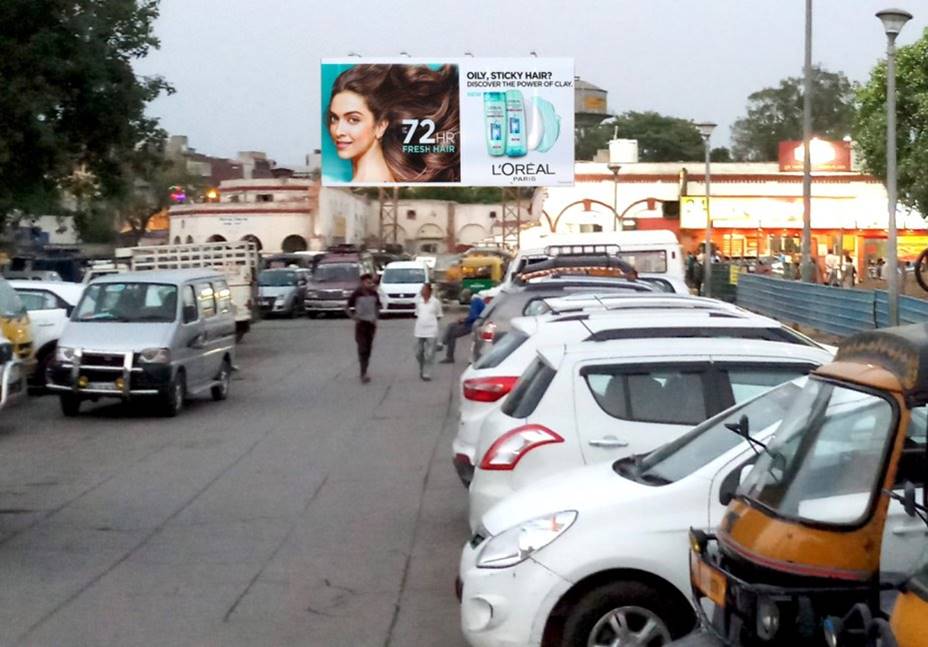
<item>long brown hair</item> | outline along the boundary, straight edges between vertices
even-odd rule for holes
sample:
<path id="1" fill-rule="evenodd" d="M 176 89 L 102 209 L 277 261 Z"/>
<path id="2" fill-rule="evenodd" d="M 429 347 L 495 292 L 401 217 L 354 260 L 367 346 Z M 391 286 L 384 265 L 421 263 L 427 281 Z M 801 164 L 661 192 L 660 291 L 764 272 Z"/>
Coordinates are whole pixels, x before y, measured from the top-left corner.
<path id="1" fill-rule="evenodd" d="M 362 96 L 373 115 L 375 123 L 385 120 L 389 123 L 381 141 L 384 158 L 394 178 L 401 182 L 456 182 L 460 180 L 460 164 L 458 70 L 456 65 L 443 65 L 436 69 L 423 65 L 382 65 L 364 64 L 355 66 L 339 75 L 333 85 L 330 98 L 346 90 Z M 402 123 L 404 119 L 431 119 L 435 124 L 435 134 L 444 133 L 453 135 L 454 152 L 442 153 L 406 154 L 402 149 L 408 126 Z"/>

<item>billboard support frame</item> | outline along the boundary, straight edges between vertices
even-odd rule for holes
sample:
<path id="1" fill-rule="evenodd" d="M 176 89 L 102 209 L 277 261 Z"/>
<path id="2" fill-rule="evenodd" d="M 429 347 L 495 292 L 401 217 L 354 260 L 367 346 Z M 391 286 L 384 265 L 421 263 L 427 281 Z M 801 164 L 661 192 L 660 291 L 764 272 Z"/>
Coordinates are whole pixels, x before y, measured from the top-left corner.
<path id="1" fill-rule="evenodd" d="M 518 249 L 520 246 L 521 224 L 521 198 L 518 188 L 514 187 L 501 187 L 502 209 L 501 234 L 501 241 L 503 245 L 511 249 Z"/>

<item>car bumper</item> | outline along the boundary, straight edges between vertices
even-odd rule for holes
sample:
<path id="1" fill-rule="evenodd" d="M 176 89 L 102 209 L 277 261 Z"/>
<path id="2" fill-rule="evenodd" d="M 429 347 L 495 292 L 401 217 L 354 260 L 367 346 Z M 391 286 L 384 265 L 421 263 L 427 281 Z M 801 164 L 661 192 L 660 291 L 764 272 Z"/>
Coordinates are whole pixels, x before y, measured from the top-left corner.
<path id="1" fill-rule="evenodd" d="M 478 475 L 475 468 L 475 474 L 469 488 L 469 523 L 472 531 L 477 528 L 484 514 L 488 511 L 497 503 L 511 494 L 515 491 L 511 484 L 511 471 L 481 470 Z"/>
<path id="2" fill-rule="evenodd" d="M 0 376 L 0 409 L 9 407 L 16 403 L 26 392 L 26 375 L 22 364 L 14 361 L 9 361 L 4 364 Z"/>
<path id="3" fill-rule="evenodd" d="M 461 627 L 467 642 L 474 647 L 527 647 L 540 645 L 548 616 L 555 603 L 570 588 L 570 583 L 530 558 L 514 567 L 499 569 L 476 568 L 476 559 L 484 544 L 474 548 L 468 544 L 463 548 L 459 573 L 461 585 Z"/>
<path id="4" fill-rule="evenodd" d="M 402 311 L 411 312 L 415 310 L 415 300 L 388 300 L 384 302 L 384 309 L 388 311 Z"/>
<path id="5" fill-rule="evenodd" d="M 280 304 L 272 303 L 274 304 L 260 304 L 260 310 L 263 315 L 286 312 L 291 309 L 291 305 L 286 303 Z"/>
<path id="6" fill-rule="evenodd" d="M 308 299 L 304 301 L 306 309 L 310 311 L 344 311 L 347 306 L 347 299 L 341 300 L 310 300 Z"/>
<path id="7" fill-rule="evenodd" d="M 53 392 L 74 394 L 84 396 L 122 398 L 157 395 L 163 392 L 171 382 L 173 375 L 173 368 L 170 364 L 151 365 L 119 370 L 101 370 L 78 366 L 68 363 L 53 363 L 49 368 L 47 374 L 47 388 Z M 82 385 L 82 378 L 86 378 L 86 383 Z"/>

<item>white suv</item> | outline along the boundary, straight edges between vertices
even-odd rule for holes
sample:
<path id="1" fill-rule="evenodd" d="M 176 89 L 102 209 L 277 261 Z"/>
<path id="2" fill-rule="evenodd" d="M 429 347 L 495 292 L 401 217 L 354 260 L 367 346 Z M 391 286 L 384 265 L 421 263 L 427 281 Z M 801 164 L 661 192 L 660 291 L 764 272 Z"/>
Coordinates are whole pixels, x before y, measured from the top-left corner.
<path id="1" fill-rule="evenodd" d="M 452 445 L 454 467 L 466 486 L 472 478 L 476 446 L 484 419 L 497 408 L 535 357 L 538 348 L 555 344 L 570 344 L 586 340 L 600 341 L 618 338 L 685 337 L 716 337 L 762 339 L 822 348 L 815 342 L 772 319 L 751 313 L 720 301 L 693 297 L 655 294 L 651 296 L 628 296 L 611 300 L 585 300 L 574 297 L 550 300 L 545 303 L 553 311 L 542 316 L 513 318 L 510 331 L 462 374 L 458 431 Z"/>
<path id="2" fill-rule="evenodd" d="M 696 621 L 689 600 L 689 528 L 716 529 L 727 505 L 757 455 L 727 424 L 738 423 L 742 415 L 748 417 L 751 436 L 762 443 L 770 438 L 808 379 L 803 377 L 775 388 L 696 427 L 677 440 L 650 453 L 575 469 L 536 483 L 504 500 L 485 514 L 470 542 L 464 546 L 460 563 L 461 620 L 464 633 L 470 645 L 481 646 L 660 644 L 682 636 Z M 881 563 L 888 572 L 908 572 L 919 560 L 924 544 L 898 531 L 912 523 L 899 502 L 890 501 L 888 524 L 883 538 Z M 922 461 L 912 461 L 907 474 L 897 474 L 896 483 L 924 481 L 925 433 L 925 407 L 912 411 L 921 424 L 911 425 L 906 449 Z M 628 628 L 630 640 L 618 643 L 615 626 Z M 834 504 L 836 509 L 856 504 L 845 501 Z"/>
<path id="3" fill-rule="evenodd" d="M 832 359 L 831 352 L 816 347 L 773 341 L 726 338 L 635 338 L 543 348 L 501 407 L 485 417 L 476 450 L 477 463 L 469 490 L 471 529 L 475 528 L 483 513 L 506 496 L 542 478 L 570 468 L 646 452 L 676 438 L 693 425 L 778 384 L 793 379 Z"/>

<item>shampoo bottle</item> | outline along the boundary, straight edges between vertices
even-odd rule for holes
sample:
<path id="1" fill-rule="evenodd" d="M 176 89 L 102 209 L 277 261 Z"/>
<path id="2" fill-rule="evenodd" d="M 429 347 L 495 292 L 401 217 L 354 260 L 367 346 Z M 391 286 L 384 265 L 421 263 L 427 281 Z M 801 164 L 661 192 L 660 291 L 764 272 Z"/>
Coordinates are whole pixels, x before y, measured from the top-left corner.
<path id="1" fill-rule="evenodd" d="M 495 157 L 504 155 L 506 151 L 506 104 L 505 95 L 500 92 L 485 92 L 484 97 L 484 111 L 486 135 L 486 142 L 488 154 Z"/>
<path id="2" fill-rule="evenodd" d="M 526 120 L 523 96 L 520 90 L 509 90 L 505 92 L 506 114 L 506 142 L 505 151 L 507 156 L 514 157 L 519 157 L 527 155 L 526 136 Z"/>

